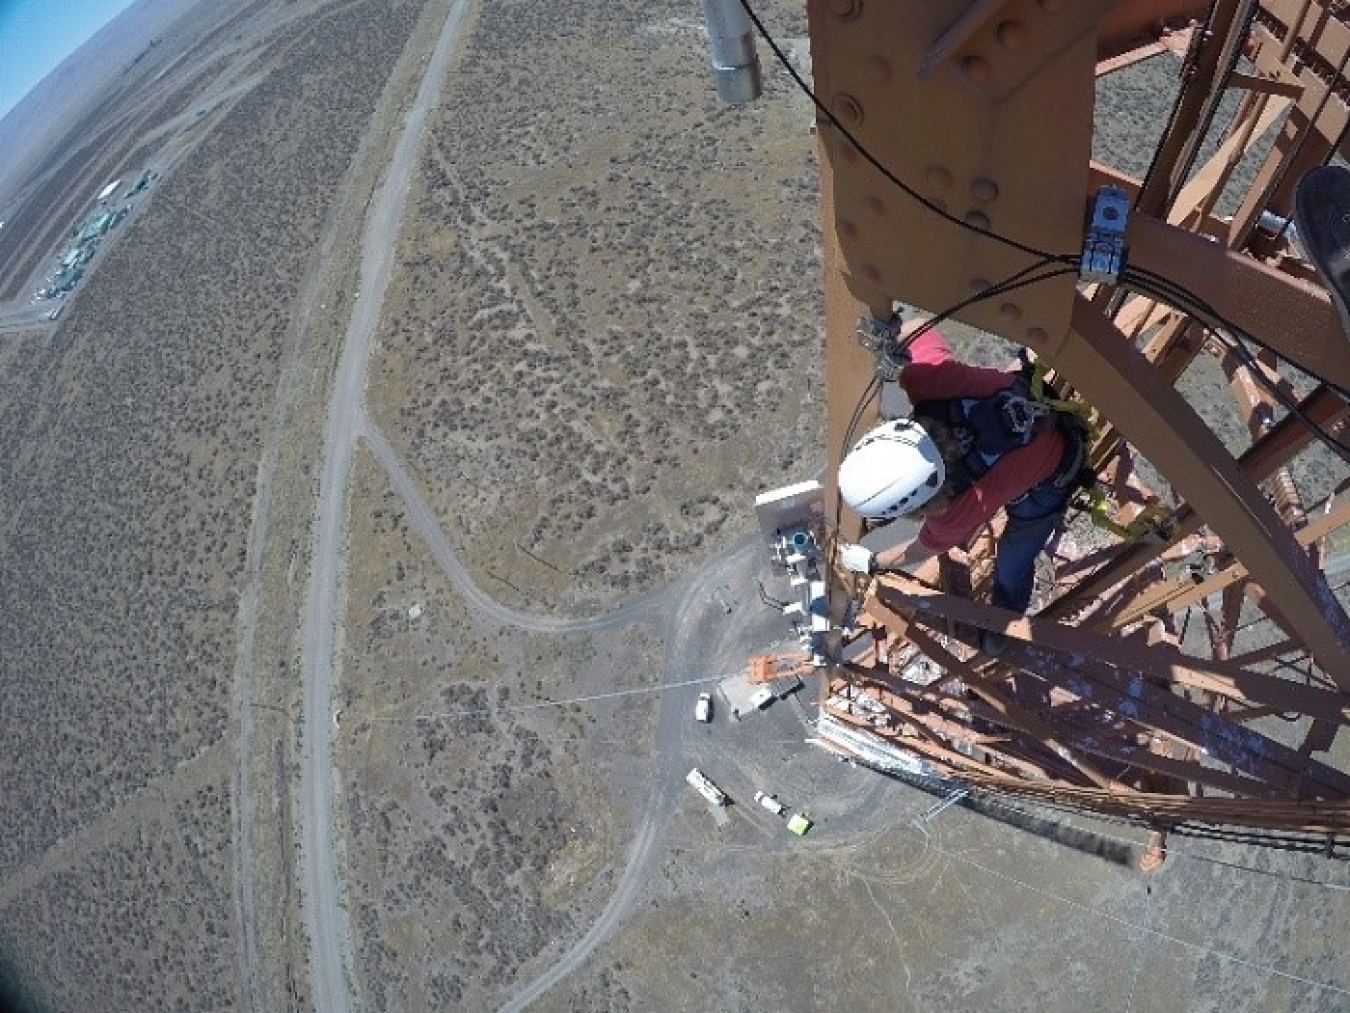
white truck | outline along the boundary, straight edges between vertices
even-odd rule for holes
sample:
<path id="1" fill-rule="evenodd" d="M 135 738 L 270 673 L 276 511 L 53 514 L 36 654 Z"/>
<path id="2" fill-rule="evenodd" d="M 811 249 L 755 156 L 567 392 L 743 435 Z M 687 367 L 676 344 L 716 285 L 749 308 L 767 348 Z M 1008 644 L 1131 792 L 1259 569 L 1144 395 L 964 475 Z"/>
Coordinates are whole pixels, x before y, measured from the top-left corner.
<path id="1" fill-rule="evenodd" d="M 697 768 L 693 768 L 688 774 L 686 780 L 692 786 L 712 804 L 718 806 L 725 806 L 728 800 L 726 795 Z"/>
<path id="2" fill-rule="evenodd" d="M 775 796 L 766 793 L 762 791 L 756 791 L 754 798 L 756 802 L 776 816 L 781 816 L 786 810 L 786 806 L 779 802 Z"/>

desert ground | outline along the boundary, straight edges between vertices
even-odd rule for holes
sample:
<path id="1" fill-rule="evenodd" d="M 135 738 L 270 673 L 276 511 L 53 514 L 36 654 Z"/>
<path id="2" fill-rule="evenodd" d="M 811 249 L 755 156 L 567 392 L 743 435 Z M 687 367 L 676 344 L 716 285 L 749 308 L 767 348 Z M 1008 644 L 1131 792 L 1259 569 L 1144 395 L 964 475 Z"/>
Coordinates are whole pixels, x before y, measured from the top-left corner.
<path id="1" fill-rule="evenodd" d="M 374 0 L 185 1 L 144 30 L 59 144 L 1 198 L 0 297 L 21 306 L 103 184 L 151 168 L 160 175 L 53 322 L 0 331 L 0 985 L 10 1006 L 27 1009 L 308 1011 L 1350 1010 L 1350 975 L 1339 951 L 1350 922 L 1350 873 L 1341 854 L 1254 847 L 1237 837 L 1177 838 L 1161 871 L 1143 875 L 1139 829 L 987 796 L 954 797 L 840 762 L 808 740 L 813 687 L 737 722 L 719 697 L 711 724 L 693 722 L 694 697 L 789 635 L 756 588 L 779 580 L 754 532 L 754 494 L 813 476 L 823 465 L 820 253 L 812 108 L 761 46 L 767 94 L 734 110 L 716 103 L 697 3 Z M 1140 68 L 1112 81 L 1096 154 L 1140 173 L 1169 98 L 1162 78 Z M 806 60 L 802 5 L 775 0 L 757 6 L 792 58 Z M 816 820 L 800 839 L 752 799 L 765 788 Z M 697 764 L 733 798 L 720 821 L 683 780 Z M 1007 357 L 1007 345 L 953 328 L 964 352 L 985 362 Z"/>

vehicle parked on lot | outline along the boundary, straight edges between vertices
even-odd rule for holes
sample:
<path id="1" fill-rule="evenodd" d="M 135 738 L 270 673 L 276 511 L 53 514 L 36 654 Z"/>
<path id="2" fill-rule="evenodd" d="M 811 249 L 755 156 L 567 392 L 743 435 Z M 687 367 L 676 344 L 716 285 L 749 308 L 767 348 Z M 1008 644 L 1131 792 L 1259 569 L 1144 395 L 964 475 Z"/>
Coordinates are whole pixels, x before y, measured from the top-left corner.
<path id="1" fill-rule="evenodd" d="M 686 777 L 687 782 L 692 786 L 709 802 L 717 806 L 726 806 L 728 799 L 724 792 L 714 784 L 697 768 L 693 768 Z"/>
<path id="2" fill-rule="evenodd" d="M 698 695 L 695 710 L 695 717 L 697 721 L 704 723 L 710 722 L 712 718 L 712 705 L 711 694 L 707 692 L 703 692 Z"/>
<path id="3" fill-rule="evenodd" d="M 776 816 L 782 815 L 786 810 L 786 806 L 779 802 L 775 796 L 766 793 L 762 791 L 757 791 L 754 797 L 756 802 Z"/>

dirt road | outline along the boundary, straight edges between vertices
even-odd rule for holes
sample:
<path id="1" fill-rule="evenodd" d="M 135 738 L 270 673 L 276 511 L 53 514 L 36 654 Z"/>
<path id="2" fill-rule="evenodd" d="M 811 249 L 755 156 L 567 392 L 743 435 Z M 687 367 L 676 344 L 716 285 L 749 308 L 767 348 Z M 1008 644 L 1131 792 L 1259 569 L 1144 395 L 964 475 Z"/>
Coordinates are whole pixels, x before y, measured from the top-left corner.
<path id="1" fill-rule="evenodd" d="M 315 1008 L 326 1013 L 344 1013 L 353 1007 L 350 933 L 344 901 L 343 876 L 333 808 L 337 794 L 332 755 L 332 699 L 336 682 L 341 604 L 341 570 L 349 479 L 370 353 L 396 248 L 404 206 L 427 116 L 434 108 L 458 41 L 467 0 L 452 2 L 398 139 L 394 155 L 367 214 L 361 249 L 361 296 L 355 299 L 328 407 L 321 476 L 312 532 L 311 569 L 301 639 L 302 706 L 300 799 L 296 811 L 296 834 L 301 846 L 299 873 L 305 926 L 310 945 L 311 992 Z"/>
<path id="2" fill-rule="evenodd" d="M 475 614 L 516 629 L 553 633 L 597 632 L 637 622 L 651 623 L 667 646 L 661 681 L 667 685 L 684 686 L 705 678 L 712 669 L 706 625 L 697 621 L 699 611 L 709 608 L 712 588 L 731 580 L 730 571 L 753 567 L 759 538 L 742 539 L 725 556 L 700 570 L 697 575 L 635 600 L 607 614 L 589 618 L 539 616 L 505 607 L 488 596 L 474 581 L 455 552 L 438 521 L 379 428 L 362 415 L 362 435 L 399 496 L 412 529 L 419 535 L 442 573 Z M 687 764 L 680 748 L 680 731 L 688 710 L 663 705 L 655 742 L 657 760 L 652 789 L 612 895 L 590 928 L 551 966 L 502 1007 L 503 1013 L 514 1013 L 524 1009 L 583 964 L 628 911 L 646 877 L 674 795 L 682 787 Z"/>
<path id="3" fill-rule="evenodd" d="M 411 527 L 422 540 L 441 571 L 464 601 L 467 607 L 479 617 L 519 629 L 548 634 L 597 632 L 660 616 L 668 601 L 680 585 L 670 586 L 632 600 L 623 606 L 603 615 L 589 618 L 572 618 L 538 615 L 510 608 L 496 601 L 477 585 L 457 555 L 434 513 L 421 494 L 382 432 L 363 414 L 361 422 L 361 434 L 403 503 Z"/>

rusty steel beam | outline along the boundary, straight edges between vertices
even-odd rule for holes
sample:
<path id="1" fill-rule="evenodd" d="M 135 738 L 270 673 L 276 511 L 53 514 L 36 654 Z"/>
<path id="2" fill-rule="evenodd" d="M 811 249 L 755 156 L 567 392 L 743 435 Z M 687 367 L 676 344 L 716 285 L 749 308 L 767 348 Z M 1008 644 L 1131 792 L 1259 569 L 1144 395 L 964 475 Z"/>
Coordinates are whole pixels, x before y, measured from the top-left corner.
<path id="1" fill-rule="evenodd" d="M 1132 268 L 1164 277 L 1210 308 L 1222 308 L 1223 321 L 1204 311 L 1192 315 L 1221 328 L 1228 322 L 1259 339 L 1263 345 L 1308 374 L 1350 391 L 1350 343 L 1324 290 L 1316 290 L 1246 256 L 1207 239 L 1144 215 L 1135 215 L 1127 233 Z"/>
<path id="2" fill-rule="evenodd" d="M 1123 434 L 1166 474 L 1181 496 L 1196 510 L 1204 503 L 1204 518 L 1270 595 L 1275 595 L 1322 668 L 1344 688 L 1350 689 L 1350 619 L 1326 588 L 1325 581 L 1260 492 L 1178 392 L 1161 382 L 1137 351 L 1123 341 L 1120 333 L 1079 297 L 1071 337 L 1036 349 L 1079 388 L 1085 398 L 1114 420 Z"/>
<path id="3" fill-rule="evenodd" d="M 1197 46 L 1191 53 L 1178 105 L 1160 144 L 1152 175 L 1137 198 L 1137 209 L 1144 214 L 1164 216 L 1174 197 L 1184 181 L 1183 177 L 1204 140 L 1202 125 L 1207 123 L 1223 98 L 1223 74 L 1234 64 L 1243 44 L 1242 28 L 1254 3 L 1250 0 L 1215 4 L 1213 18 L 1205 32 L 1196 33 Z"/>
<path id="4" fill-rule="evenodd" d="M 912 619 L 925 623 L 935 616 L 973 624 L 992 613 L 1003 618 L 999 628 L 1013 639 L 1032 645 L 1024 656 L 1006 655 L 1047 681 L 1066 658 L 1072 663 L 1054 684 L 1074 695 L 1089 698 L 1135 722 L 1202 749 L 1277 789 L 1285 790 L 1300 781 L 1313 781 L 1333 796 L 1350 795 L 1350 776 L 1326 765 L 1299 757 L 1296 752 L 1250 729 L 1239 731 L 1236 725 L 1155 684 L 1178 682 L 1198 669 L 1217 686 L 1233 675 L 1205 671 L 1214 664 L 1169 650 L 1148 647 L 1127 639 L 1111 639 L 1035 618 L 1027 618 L 931 590 L 902 577 L 885 576 L 878 581 L 877 597 L 895 607 L 914 609 Z M 1304 702 L 1316 705 L 1314 716 L 1330 716 L 1343 721 L 1350 695 L 1325 693 L 1286 683 L 1287 688 L 1302 691 Z M 1248 672 L 1243 692 L 1257 691 L 1251 703 L 1274 703 L 1261 697 L 1280 681 Z M 1036 653 L 1038 647 L 1057 654 Z"/>
<path id="5" fill-rule="evenodd" d="M 1202 20 L 1208 7 L 1206 0 L 1121 0 L 1099 18 L 1096 30 L 1098 62 L 1107 61 L 1126 53 L 1150 47 L 1169 34 L 1189 31 L 1190 26 Z"/>
<path id="6" fill-rule="evenodd" d="M 1049 751 L 1081 773 L 1088 782 L 1104 787 L 1111 785 L 1114 780 L 1063 740 L 1052 724 L 1045 722 L 1032 711 L 1018 705 L 988 679 L 981 678 L 953 655 L 943 649 L 925 633 L 914 633 L 913 638 L 924 647 L 929 656 L 942 661 L 949 670 L 965 676 L 969 689 L 988 705 L 1001 723 L 1014 729 L 1031 734 Z"/>
<path id="7" fill-rule="evenodd" d="M 1294 400 L 1288 384 L 1275 375 L 1273 370 L 1264 369 L 1259 359 L 1254 368 L 1240 361 L 1228 350 L 1221 357 L 1221 365 L 1229 379 L 1230 389 L 1252 439 L 1258 442 L 1273 429 L 1276 413 L 1279 403 L 1267 388 L 1255 378 L 1258 369 L 1266 382 L 1276 386 L 1289 402 Z M 1306 515 L 1306 506 L 1292 472 L 1286 467 L 1277 471 L 1270 481 L 1274 496 L 1274 504 L 1283 522 L 1292 528 L 1302 525 Z"/>
<path id="8" fill-rule="evenodd" d="M 1258 359 L 1254 368 L 1240 361 L 1228 350 L 1221 357 L 1222 367 L 1229 378 L 1231 391 L 1254 442 L 1260 442 L 1273 428 L 1279 403 L 1267 387 L 1255 379 L 1258 369 L 1266 381 L 1281 392 L 1285 400 L 1292 403 L 1295 399 L 1289 384 L 1278 377 Z M 1292 528 L 1298 528 L 1305 520 L 1307 508 L 1300 490 L 1291 470 L 1287 467 L 1279 470 L 1270 481 L 1274 496 L 1274 504 L 1283 521 Z"/>
<path id="9" fill-rule="evenodd" d="M 1054 618 L 1065 616 L 1104 596 L 1109 589 L 1141 571 L 1164 551 L 1165 546 L 1135 543 L 1123 545 L 1111 561 L 1080 581 L 1074 593 L 1049 604 L 1042 614 Z M 1267 480 L 1311 442 L 1312 437 L 1300 419 L 1292 414 L 1280 421 L 1260 442 L 1242 455 L 1238 462 L 1250 480 L 1258 484 Z M 1299 404 L 1299 414 L 1332 433 L 1350 416 L 1350 405 L 1339 394 L 1320 386 Z M 1183 506 L 1174 519 L 1174 543 L 1198 530 L 1202 521 L 1193 511 Z M 1101 611 L 1101 615 L 1112 615 L 1114 610 Z"/>
<path id="10" fill-rule="evenodd" d="M 808 5 L 817 96 L 838 120 L 819 125 L 822 159 L 830 164 L 826 248 L 838 251 L 840 275 L 855 300 L 882 312 L 907 291 L 923 296 L 907 300 L 935 312 L 1038 263 L 1043 254 L 1075 258 L 1082 249 L 1083 202 L 1092 134 L 1093 80 L 1096 16 L 1112 6 L 1110 0 L 1086 0 L 1066 5 L 1017 2 L 946 47 L 938 44 L 976 5 L 939 0 L 915 4 L 810 1 Z M 1067 324 L 1074 277 L 1069 275 L 971 305 L 960 317 L 979 326 L 1061 331 Z M 896 179 L 888 179 L 863 153 L 864 149 Z"/>
<path id="11" fill-rule="evenodd" d="M 1297 683 L 1243 667 L 1233 660 L 1217 660 L 1185 655 L 1173 648 L 1148 647 L 1133 640 L 1108 637 L 1085 630 L 1062 626 L 1039 617 L 1019 619 L 1027 639 L 1070 655 L 1108 659 L 1115 665 L 1135 671 L 1159 681 L 1203 691 L 1242 705 L 1269 705 L 1283 712 L 1296 712 L 1311 716 L 1341 720 L 1350 719 L 1350 695 Z M 930 590 L 899 575 L 881 578 L 876 609 L 880 615 L 897 617 L 895 621 L 908 621 L 884 602 L 887 587 L 931 603 L 926 607 L 971 625 L 990 628 L 1003 628 L 1011 613 Z M 938 657 L 946 662 L 952 656 L 946 651 Z"/>
<path id="12" fill-rule="evenodd" d="M 1294 802 L 1279 800 L 1212 798 L 1170 795 L 1163 793 L 1120 795 L 1100 790 L 1046 783 L 1041 784 L 1005 775 L 973 772 L 962 776 L 968 783 L 994 792 L 1014 794 L 1052 804 L 1063 804 L 1131 818 L 1149 825 L 1178 825 L 1185 824 L 1234 825 L 1279 830 L 1319 833 L 1343 833 L 1350 829 L 1350 803 L 1312 800 Z"/>
<path id="13" fill-rule="evenodd" d="M 1139 601 L 1131 609 L 1120 612 L 1113 618 L 1116 623 L 1123 626 L 1139 620 L 1147 613 L 1161 607 L 1174 612 L 1188 607 L 1248 577 L 1248 570 L 1239 562 L 1235 561 L 1222 570 L 1198 581 L 1175 582 L 1168 586 L 1169 595 L 1154 597 L 1150 602 Z M 1297 531 L 1296 538 L 1300 545 L 1310 547 L 1340 528 L 1350 524 L 1350 502 L 1343 502 L 1330 511 L 1318 516 Z"/>
<path id="14" fill-rule="evenodd" d="M 1333 13 L 1334 4 L 1320 2 L 1309 5 L 1302 0 L 1264 0 L 1258 11 L 1251 56 L 1258 68 L 1266 74 L 1280 73 L 1302 85 L 1305 91 L 1298 106 L 1305 120 L 1317 120 L 1318 133 L 1332 143 L 1345 129 L 1347 110 L 1344 100 L 1323 101 L 1329 85 L 1344 92 L 1344 78 L 1350 66 L 1350 25 L 1346 24 L 1344 10 Z"/>
<path id="15" fill-rule="evenodd" d="M 1005 776 L 1007 771 L 968 756 L 945 744 L 939 739 L 927 734 L 906 736 L 887 729 L 880 729 L 861 716 L 830 709 L 831 716 L 907 750 L 920 755 L 940 766 L 948 776 L 986 775 Z M 1034 762 L 1010 755 L 1000 755 L 999 759 L 1030 777 L 1045 780 L 1054 780 L 1054 772 Z"/>
<path id="16" fill-rule="evenodd" d="M 1212 235 L 1222 230 L 1201 228 L 1210 220 L 1214 206 L 1237 166 L 1253 145 L 1253 134 L 1258 139 L 1285 114 L 1291 103 L 1286 97 L 1273 103 L 1261 95 L 1245 118 L 1236 125 L 1237 129 L 1226 138 L 1207 162 L 1185 183 L 1161 217 L 1171 224 L 1183 226 L 1192 231 L 1205 231 Z"/>

